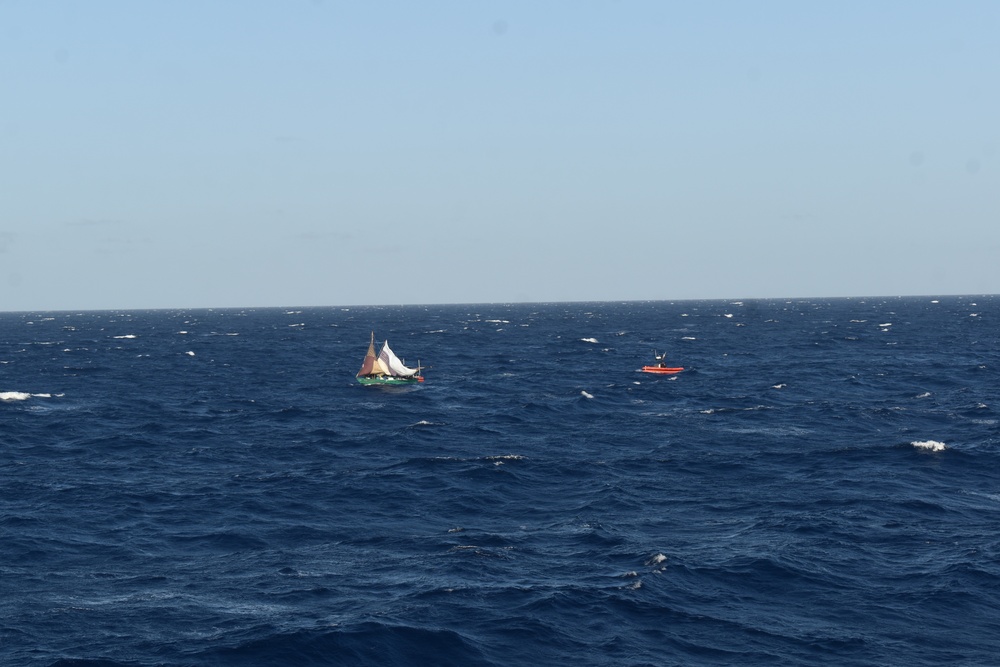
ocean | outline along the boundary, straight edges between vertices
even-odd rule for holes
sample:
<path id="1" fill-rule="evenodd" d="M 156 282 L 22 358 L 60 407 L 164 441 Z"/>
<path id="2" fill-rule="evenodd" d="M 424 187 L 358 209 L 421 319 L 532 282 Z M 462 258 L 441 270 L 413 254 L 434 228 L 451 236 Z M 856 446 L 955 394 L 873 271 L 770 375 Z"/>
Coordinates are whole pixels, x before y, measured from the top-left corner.
<path id="1" fill-rule="evenodd" d="M 935 297 L 20 313 L 0 313 L 0 665 L 107 667 L 258 665 L 652 666 L 667 665 L 995 665 L 1000 663 L 1000 296 Z M 359 386 L 354 380 L 373 332 L 410 365 L 422 364 L 425 383 L 403 387 Z M 668 377 L 640 373 L 656 351 L 685 371 Z"/>

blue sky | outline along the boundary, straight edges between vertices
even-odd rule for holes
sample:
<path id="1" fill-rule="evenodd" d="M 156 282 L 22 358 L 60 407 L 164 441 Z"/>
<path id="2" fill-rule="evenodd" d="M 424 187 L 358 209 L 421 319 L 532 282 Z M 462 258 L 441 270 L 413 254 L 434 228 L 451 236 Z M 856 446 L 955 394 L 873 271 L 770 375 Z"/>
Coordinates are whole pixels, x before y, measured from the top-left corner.
<path id="1" fill-rule="evenodd" d="M 0 0 L 0 310 L 270 306 L 999 293 L 1000 284 L 1000 3 L 990 1 L 849 3 L 605 1 L 445 2 Z"/>

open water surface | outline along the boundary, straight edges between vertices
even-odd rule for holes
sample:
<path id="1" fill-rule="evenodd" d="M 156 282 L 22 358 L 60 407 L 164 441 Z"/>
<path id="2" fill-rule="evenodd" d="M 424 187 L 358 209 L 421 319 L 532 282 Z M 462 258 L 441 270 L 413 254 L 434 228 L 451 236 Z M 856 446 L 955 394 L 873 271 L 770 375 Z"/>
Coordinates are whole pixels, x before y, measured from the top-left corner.
<path id="1" fill-rule="evenodd" d="M 1000 657 L 1000 296 L 816 300 L 720 301 L 0 314 L 0 664 L 41 666 L 376 665 L 989 665 Z M 361 387 L 353 382 L 373 331 L 411 365 L 427 365 L 424 385 L 403 388 Z M 638 373 L 656 349 L 687 371 L 667 378 Z"/>

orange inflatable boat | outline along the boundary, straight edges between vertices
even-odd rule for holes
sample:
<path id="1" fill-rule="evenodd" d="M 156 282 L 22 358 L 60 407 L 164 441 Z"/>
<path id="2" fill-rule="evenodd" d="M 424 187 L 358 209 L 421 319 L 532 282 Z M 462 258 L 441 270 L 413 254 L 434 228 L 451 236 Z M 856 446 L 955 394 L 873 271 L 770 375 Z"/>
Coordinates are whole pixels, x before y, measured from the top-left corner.
<path id="1" fill-rule="evenodd" d="M 681 367 L 648 366 L 647 366 L 642 366 L 642 372 L 658 374 L 674 374 L 682 372 L 685 368 Z"/>

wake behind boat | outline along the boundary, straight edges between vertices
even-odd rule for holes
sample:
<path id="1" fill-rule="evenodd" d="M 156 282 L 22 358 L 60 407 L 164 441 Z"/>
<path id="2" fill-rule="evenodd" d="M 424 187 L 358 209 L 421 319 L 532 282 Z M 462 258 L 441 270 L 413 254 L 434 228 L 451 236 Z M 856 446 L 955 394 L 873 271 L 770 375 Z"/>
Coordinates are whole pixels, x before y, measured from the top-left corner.
<path id="1" fill-rule="evenodd" d="M 356 377 L 359 383 L 363 385 L 405 385 L 424 381 L 423 377 L 419 374 L 421 369 L 419 362 L 416 369 L 407 367 L 395 354 L 385 340 L 380 351 L 376 356 L 374 342 L 374 333 L 372 332 L 371 341 L 362 366 Z"/>

